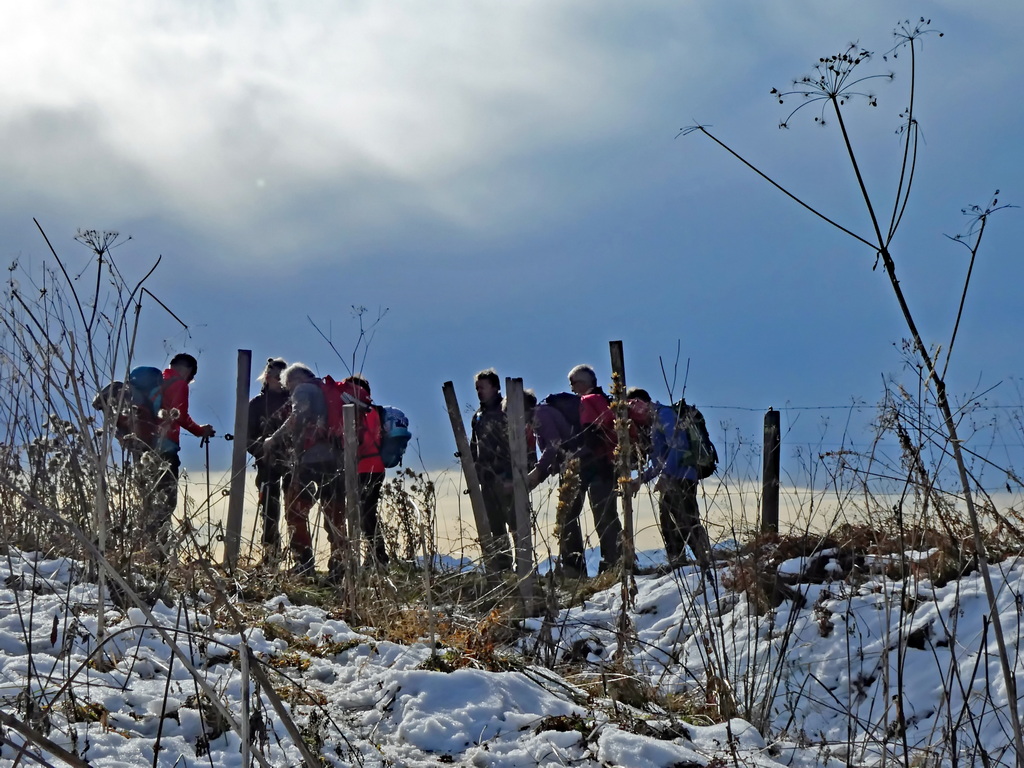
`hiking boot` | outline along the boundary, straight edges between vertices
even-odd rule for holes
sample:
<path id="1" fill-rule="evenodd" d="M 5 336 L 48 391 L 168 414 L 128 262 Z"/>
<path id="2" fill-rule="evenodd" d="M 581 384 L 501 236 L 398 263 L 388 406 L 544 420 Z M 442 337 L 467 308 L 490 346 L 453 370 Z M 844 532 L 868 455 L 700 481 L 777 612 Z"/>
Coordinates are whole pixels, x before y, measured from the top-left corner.
<path id="1" fill-rule="evenodd" d="M 670 570 L 676 570 L 691 563 L 685 552 L 671 555 L 668 558 L 668 566 Z"/>
<path id="2" fill-rule="evenodd" d="M 335 586 L 341 586 L 344 581 L 346 573 L 346 566 L 345 557 L 340 554 L 336 553 L 331 555 L 328 564 L 328 569 L 327 582 Z"/>
<path id="3" fill-rule="evenodd" d="M 602 560 L 599 564 L 598 574 L 600 575 L 610 571 L 616 571 L 621 572 L 623 563 L 622 559 L 619 559 L 611 563 Z M 637 562 L 634 558 L 633 564 L 630 572 L 636 574 L 638 567 Z"/>
<path id="4" fill-rule="evenodd" d="M 701 578 L 704 585 L 710 589 L 717 592 L 719 588 L 719 584 L 716 570 L 710 566 L 703 566 L 701 569 Z"/>
<path id="5" fill-rule="evenodd" d="M 389 569 L 389 562 L 386 557 L 382 559 L 375 556 L 367 556 L 362 563 L 362 569 L 368 572 L 381 573 L 387 573 Z"/>
<path id="6" fill-rule="evenodd" d="M 556 576 L 565 583 L 581 582 L 587 578 L 586 570 L 571 564 L 559 564 L 556 568 Z"/>
<path id="7" fill-rule="evenodd" d="M 282 553 L 278 547 L 271 545 L 266 545 L 259 563 L 260 569 L 273 570 L 277 571 L 282 559 Z"/>
<path id="8" fill-rule="evenodd" d="M 501 573 L 513 570 L 513 560 L 511 554 L 507 552 L 499 552 L 492 556 L 490 565 L 492 570 L 496 573 Z"/>
<path id="9" fill-rule="evenodd" d="M 289 574 L 293 576 L 302 577 L 312 576 L 315 572 L 315 559 L 312 549 L 307 548 L 296 554 L 296 561 L 294 566 L 289 570 Z"/>

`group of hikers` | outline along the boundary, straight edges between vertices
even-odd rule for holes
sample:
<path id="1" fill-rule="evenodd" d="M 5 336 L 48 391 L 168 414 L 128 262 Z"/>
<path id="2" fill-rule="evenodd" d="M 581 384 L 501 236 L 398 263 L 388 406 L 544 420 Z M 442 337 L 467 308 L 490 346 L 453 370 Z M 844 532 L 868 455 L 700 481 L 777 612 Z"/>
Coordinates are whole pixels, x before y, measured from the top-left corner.
<path id="1" fill-rule="evenodd" d="M 367 543 L 362 568 L 387 570 L 389 557 L 379 521 L 378 508 L 387 468 L 397 464 L 409 436 L 402 412 L 373 404 L 369 381 L 357 374 L 336 382 L 328 376 L 320 378 L 306 365 L 271 357 L 258 377 L 261 389 L 248 405 L 247 450 L 255 459 L 264 565 L 276 567 L 283 559 L 280 525 L 283 510 L 295 576 L 313 575 L 315 558 L 310 527 L 310 510 L 319 503 L 330 546 L 327 575 L 333 582 L 343 577 L 352 547 L 363 537 Z M 600 573 L 618 566 L 622 551 L 622 526 L 617 509 L 616 424 L 611 402 L 590 366 L 578 365 L 568 373 L 570 390 L 540 399 L 530 390 L 523 391 L 529 491 L 556 474 L 570 494 L 559 514 L 559 572 L 568 579 L 587 576 L 580 516 L 588 499 L 600 545 Z M 673 404 L 656 403 L 644 389 L 633 388 L 626 393 L 630 442 L 636 448 L 625 492 L 635 494 L 643 484 L 656 480 L 659 522 L 671 568 L 687 563 L 687 548 L 704 569 L 711 565 L 708 535 L 700 520 L 698 482 L 713 471 L 718 458 L 699 410 L 681 400 Z M 144 509 L 149 531 L 166 533 L 176 506 L 181 429 L 207 441 L 216 434 L 212 426 L 197 424 L 189 414 L 188 387 L 199 369 L 195 357 L 184 353 L 174 356 L 167 369 L 133 368 L 129 382 L 108 384 L 93 403 L 116 418 L 116 434 L 138 463 L 156 464 L 160 470 L 152 498 Z M 479 406 L 472 418 L 470 444 L 490 531 L 480 533 L 490 567 L 500 571 L 512 569 L 516 523 L 507 409 L 498 374 L 490 368 L 474 376 Z M 347 531 L 344 456 L 346 442 L 355 445 L 361 532 Z M 355 405 L 356 438 L 346 441 L 341 409 L 347 404 Z M 396 448 L 391 436 L 405 431 Z"/>
<path id="2" fill-rule="evenodd" d="M 386 434 L 384 409 L 372 403 L 370 382 L 360 376 L 349 376 L 336 385 L 328 376 L 321 380 L 304 363 L 287 364 L 282 358 L 270 358 L 259 380 L 263 383 L 260 393 L 249 402 L 247 451 L 255 458 L 263 532 L 264 561 L 273 562 L 280 553 L 280 520 L 282 491 L 284 496 L 285 518 L 297 576 L 314 572 L 314 554 L 308 518 L 314 503 L 319 502 L 331 549 L 327 572 L 333 580 L 343 577 L 348 551 L 346 523 L 342 432 L 331 402 L 334 393 L 340 395 L 340 402 L 357 406 L 357 468 L 361 531 L 369 545 L 363 568 L 387 569 L 389 558 L 378 520 L 378 507 L 387 467 L 383 450 Z"/>
<path id="3" fill-rule="evenodd" d="M 549 477 L 559 475 L 561 486 L 570 490 L 565 509 L 558 514 L 559 572 L 569 580 L 587 576 L 580 516 L 585 502 L 589 500 L 600 549 L 599 574 L 618 566 L 622 555 L 622 526 L 617 509 L 616 429 L 611 400 L 599 385 L 592 367 L 579 364 L 567 374 L 571 392 L 552 394 L 539 401 L 531 390 L 523 391 L 528 464 L 527 487 L 531 491 Z M 699 481 L 713 472 L 718 459 L 701 413 L 682 399 L 670 406 L 654 401 L 646 390 L 634 388 L 626 392 L 628 429 L 636 454 L 631 463 L 637 474 L 625 487 L 634 496 L 642 485 L 656 479 L 659 522 L 670 568 L 687 563 L 687 547 L 703 569 L 711 563 L 710 541 L 701 521 L 698 499 Z M 502 398 L 498 373 L 489 368 L 476 374 L 475 384 L 480 406 L 472 418 L 471 451 L 479 479 L 494 549 L 492 556 L 497 571 L 512 567 L 510 536 L 514 537 L 513 464 L 509 445 L 506 401 Z"/>

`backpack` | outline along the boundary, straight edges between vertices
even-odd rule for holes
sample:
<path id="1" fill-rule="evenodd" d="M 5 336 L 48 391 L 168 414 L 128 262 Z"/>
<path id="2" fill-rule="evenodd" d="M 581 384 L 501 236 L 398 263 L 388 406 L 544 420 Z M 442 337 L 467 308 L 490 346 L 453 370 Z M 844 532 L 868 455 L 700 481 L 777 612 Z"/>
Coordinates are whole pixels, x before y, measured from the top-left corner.
<path id="1" fill-rule="evenodd" d="M 551 406 L 564 417 L 570 428 L 570 437 L 561 443 L 561 451 L 566 454 L 574 453 L 583 446 L 583 433 L 580 417 L 580 397 L 570 393 L 557 393 L 548 395 L 539 404 Z"/>
<path id="2" fill-rule="evenodd" d="M 613 463 L 618 439 L 615 430 L 615 415 L 612 410 L 610 397 L 598 388 L 593 392 L 580 396 L 580 418 L 585 444 L 597 457 Z"/>
<path id="3" fill-rule="evenodd" d="M 582 431 L 582 427 L 580 417 L 580 396 L 569 393 L 557 393 L 549 395 L 542 400 L 541 404 L 552 406 L 561 413 L 568 423 L 571 429 L 572 434 L 575 435 Z"/>
<path id="4" fill-rule="evenodd" d="M 543 402 L 556 408 L 566 418 L 573 432 L 588 435 L 588 442 L 599 441 L 610 441 L 613 448 L 615 440 L 612 430 L 614 416 L 611 411 L 611 399 L 603 392 L 598 390 L 582 396 L 570 393 L 560 393 L 549 395 Z"/>
<path id="5" fill-rule="evenodd" d="M 116 412 L 115 429 L 119 439 L 131 436 L 145 445 L 152 447 L 155 441 L 165 382 L 161 369 L 149 366 L 140 366 L 130 370 L 127 382 L 114 381 L 104 386 L 93 399 L 93 407 L 100 411 L 110 409 Z"/>
<path id="6" fill-rule="evenodd" d="M 326 408 L 326 422 L 321 433 L 326 435 L 328 441 L 339 447 L 344 446 L 344 429 L 343 406 L 345 405 L 343 385 L 328 375 L 321 380 L 321 388 L 324 396 Z"/>
<path id="7" fill-rule="evenodd" d="M 150 366 L 138 366 L 131 370 L 128 377 L 129 393 L 132 404 L 140 408 L 148 410 L 155 419 L 161 408 L 165 381 L 161 369 Z"/>
<path id="8" fill-rule="evenodd" d="M 715 472 L 717 467 L 718 457 L 717 451 L 710 438 L 703 415 L 696 407 L 688 404 L 683 399 L 671 406 L 676 415 L 677 428 L 685 429 L 688 437 L 689 447 L 683 454 L 682 463 L 687 466 L 693 466 L 697 469 L 698 479 L 705 479 Z"/>
<path id="9" fill-rule="evenodd" d="M 382 432 L 379 453 L 385 468 L 393 468 L 399 466 L 402 462 L 404 454 L 411 437 L 408 418 L 400 409 L 389 406 L 373 406 L 377 409 L 380 419 Z"/>

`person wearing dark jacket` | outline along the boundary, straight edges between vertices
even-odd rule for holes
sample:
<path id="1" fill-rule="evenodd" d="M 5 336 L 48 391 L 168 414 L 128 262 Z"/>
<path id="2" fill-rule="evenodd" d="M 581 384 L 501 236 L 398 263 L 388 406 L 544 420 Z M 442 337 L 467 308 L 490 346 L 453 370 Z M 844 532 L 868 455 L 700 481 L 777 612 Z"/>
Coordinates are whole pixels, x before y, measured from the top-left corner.
<path id="1" fill-rule="evenodd" d="M 275 559 L 280 549 L 280 520 L 282 486 L 287 487 L 288 469 L 286 458 L 280 455 L 263 456 L 263 443 L 283 422 L 287 414 L 285 407 L 289 400 L 289 395 L 281 380 L 281 374 L 288 364 L 281 358 L 269 358 L 265 368 L 258 378 L 262 385 L 259 394 L 250 400 L 248 411 L 248 453 L 254 457 L 256 469 L 256 482 L 259 493 L 259 510 L 263 525 L 262 538 L 265 560 Z"/>
<path id="2" fill-rule="evenodd" d="M 475 376 L 475 385 L 480 405 L 472 418 L 470 446 L 479 479 L 494 548 L 492 568 L 498 572 L 511 569 L 513 564 L 509 534 L 515 530 L 514 503 L 512 488 L 512 466 L 506 415 L 503 409 L 499 375 L 492 369 L 485 369 Z"/>

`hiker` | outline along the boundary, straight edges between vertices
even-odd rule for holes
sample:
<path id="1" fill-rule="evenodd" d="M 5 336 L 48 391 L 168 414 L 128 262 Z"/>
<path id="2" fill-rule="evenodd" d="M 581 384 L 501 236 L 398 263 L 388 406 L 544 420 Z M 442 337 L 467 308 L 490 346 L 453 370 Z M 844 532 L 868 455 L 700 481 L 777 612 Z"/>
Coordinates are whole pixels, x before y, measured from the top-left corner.
<path id="1" fill-rule="evenodd" d="M 269 459 L 278 450 L 289 450 L 291 459 L 291 478 L 285 494 L 285 517 L 290 536 L 290 546 L 295 560 L 293 574 L 303 576 L 314 574 L 315 562 L 309 525 L 309 513 L 315 501 L 320 503 L 331 548 L 328 572 L 333 580 L 339 580 L 344 570 L 344 552 L 346 544 L 344 506 L 344 478 L 341 469 L 341 449 L 331 437 L 328 421 L 328 406 L 321 380 L 303 363 L 292 363 L 281 374 L 282 383 L 289 394 L 290 412 L 282 425 L 263 441 L 263 456 Z"/>
<path id="2" fill-rule="evenodd" d="M 249 403 L 248 411 L 247 452 L 254 457 L 256 469 L 256 483 L 259 495 L 258 505 L 263 527 L 262 531 L 263 559 L 266 564 L 276 559 L 280 551 L 280 519 L 282 486 L 287 487 L 289 469 L 286 457 L 279 452 L 271 456 L 264 456 L 264 440 L 280 427 L 286 417 L 289 395 L 281 380 L 281 375 L 287 364 L 283 358 L 268 358 L 265 368 L 257 380 L 262 383 L 260 391 Z"/>
<path id="3" fill-rule="evenodd" d="M 560 568 L 567 577 L 585 576 L 584 543 L 579 519 L 585 498 L 589 499 L 600 544 L 601 559 L 599 574 L 613 568 L 620 560 L 622 526 L 617 514 L 615 491 L 613 419 L 608 398 L 597 384 L 596 375 L 591 367 L 582 365 L 570 370 L 569 379 L 573 393 L 550 395 L 538 404 L 533 412 L 532 421 L 541 455 L 528 477 L 529 487 L 533 489 L 554 472 L 560 472 L 562 484 L 566 483 L 566 471 L 573 460 L 578 463 L 579 485 L 560 525 Z"/>
<path id="4" fill-rule="evenodd" d="M 702 459 L 695 443 L 703 443 L 707 433 L 703 418 L 695 408 L 681 400 L 676 405 L 666 405 L 656 402 L 642 403 L 649 411 L 650 451 L 649 464 L 629 486 L 630 493 L 637 493 L 641 485 L 657 478 L 655 489 L 658 493 L 658 510 L 660 527 L 665 544 L 669 567 L 675 569 L 686 563 L 686 549 L 688 545 L 702 569 L 707 570 L 712 564 L 710 541 L 706 530 L 701 523 L 697 492 L 705 460 L 711 460 L 711 472 L 717 456 L 708 438 L 707 459 Z"/>
<path id="5" fill-rule="evenodd" d="M 632 459 L 631 468 L 641 470 L 646 466 L 649 459 L 651 448 L 651 435 L 650 424 L 652 416 L 649 405 L 653 400 L 650 394 L 644 389 L 636 387 L 630 387 L 626 393 L 631 443 L 634 449 Z"/>
<path id="6" fill-rule="evenodd" d="M 94 408 L 104 412 L 105 423 L 113 425 L 112 433 L 133 464 L 138 464 L 144 454 L 153 449 L 156 439 L 158 424 L 152 403 L 141 392 L 137 395 L 138 403 L 131 385 L 120 381 L 114 381 L 104 386 L 95 396 L 92 403 Z M 162 387 L 162 369 L 146 367 L 159 382 L 158 387 Z"/>
<path id="7" fill-rule="evenodd" d="M 172 358 L 167 369 L 163 370 L 157 431 L 153 448 L 163 464 L 159 477 L 155 485 L 155 501 L 152 505 L 153 518 L 150 522 L 149 533 L 160 533 L 161 539 L 166 533 L 166 525 L 171 518 L 177 506 L 177 487 L 180 470 L 180 432 L 182 428 L 206 441 L 215 436 L 215 431 L 211 424 L 200 425 L 189 415 L 189 385 L 194 380 L 198 370 L 196 357 L 186 353 L 179 353 Z"/>
<path id="8" fill-rule="evenodd" d="M 514 501 L 512 487 L 512 464 L 509 444 L 506 413 L 503 409 L 499 375 L 492 369 L 485 369 L 475 375 L 475 386 L 480 405 L 472 417 L 470 447 L 480 483 L 493 549 L 490 566 L 493 571 L 501 572 L 512 568 L 513 562 L 509 534 L 515 532 Z"/>
<path id="9" fill-rule="evenodd" d="M 616 443 L 614 424 L 614 415 L 610 408 L 611 402 L 609 397 L 597 384 L 596 374 L 590 366 L 580 365 L 572 369 L 568 376 L 572 392 L 580 397 L 580 419 L 584 432 L 584 442 L 593 454 L 595 466 L 602 472 L 614 475 L 614 458 Z"/>
<path id="10" fill-rule="evenodd" d="M 387 469 L 381 454 L 383 435 L 383 409 L 372 403 L 370 383 L 358 374 L 342 380 L 342 397 L 345 402 L 354 404 L 358 407 L 359 439 L 357 474 L 359 488 L 361 529 L 368 543 L 367 553 L 362 566 L 367 569 L 388 570 L 389 558 L 379 521 L 378 508 Z"/>

